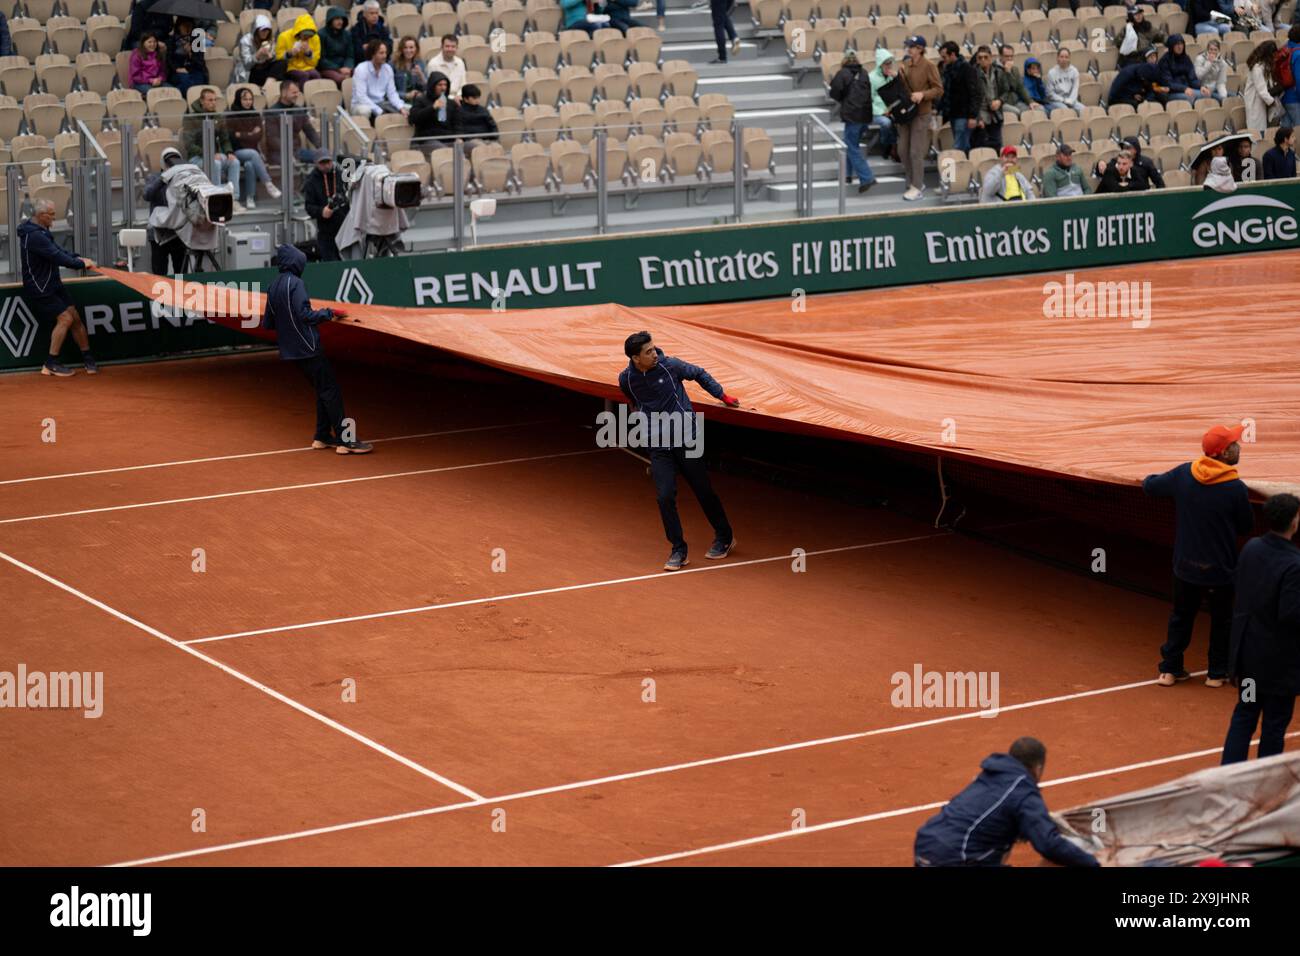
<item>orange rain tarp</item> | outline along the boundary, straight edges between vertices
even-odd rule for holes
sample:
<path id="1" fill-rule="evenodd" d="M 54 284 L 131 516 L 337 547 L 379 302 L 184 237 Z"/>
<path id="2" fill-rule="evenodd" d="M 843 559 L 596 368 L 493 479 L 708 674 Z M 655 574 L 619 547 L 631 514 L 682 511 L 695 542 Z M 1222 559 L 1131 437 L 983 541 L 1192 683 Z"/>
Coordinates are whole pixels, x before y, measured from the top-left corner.
<path id="1" fill-rule="evenodd" d="M 1080 270 L 1069 285 L 1064 273 L 936 284 L 789 299 L 693 306 L 628 308 L 616 304 L 494 312 L 345 305 L 349 319 L 324 327 L 327 352 L 346 353 L 354 327 L 430 345 L 481 363 L 592 394 L 616 399 L 624 337 L 645 328 L 666 351 L 707 369 L 742 402 L 742 410 L 723 410 L 703 390 L 689 386 L 698 410 L 740 424 L 906 446 L 1011 467 L 1126 485 L 1199 454 L 1199 437 L 1210 424 L 1250 421 L 1240 467 L 1244 478 L 1260 491 L 1300 480 L 1300 378 L 1295 314 L 1300 293 L 1300 254 L 1284 252 Z M 1137 283 L 1124 316 L 1083 318 L 1068 306 L 1086 306 L 1087 282 Z M 170 292 L 154 297 L 155 276 L 103 269 L 104 274 L 170 306 Z"/>

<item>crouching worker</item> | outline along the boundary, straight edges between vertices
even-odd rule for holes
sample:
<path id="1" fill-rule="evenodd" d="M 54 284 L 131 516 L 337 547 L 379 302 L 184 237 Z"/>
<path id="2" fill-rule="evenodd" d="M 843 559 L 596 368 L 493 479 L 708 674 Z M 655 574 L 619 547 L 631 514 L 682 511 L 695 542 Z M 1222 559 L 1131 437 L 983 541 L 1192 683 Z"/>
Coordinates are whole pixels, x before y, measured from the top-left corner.
<path id="1" fill-rule="evenodd" d="M 372 444 L 357 440 L 351 423 L 345 426 L 343 400 L 331 366 L 322 349 L 319 323 L 347 317 L 343 310 L 312 309 L 305 283 L 301 277 L 306 261 L 305 254 L 292 245 L 282 244 L 278 248 L 275 260 L 280 272 L 267 292 L 262 327 L 276 332 L 281 359 L 295 362 L 315 389 L 317 417 L 312 449 L 334 448 L 338 454 L 363 454 L 372 451 Z"/>
<path id="2" fill-rule="evenodd" d="M 1046 748 L 1039 740 L 1024 736 L 1013 743 L 1008 754 L 993 754 L 983 760 L 979 776 L 919 829 L 913 846 L 916 866 L 1002 866 L 1016 839 L 1027 839 L 1039 853 L 1052 862 L 1067 866 L 1098 867 L 1097 859 L 1064 838 L 1050 818 L 1038 786 L 1045 767 Z"/>

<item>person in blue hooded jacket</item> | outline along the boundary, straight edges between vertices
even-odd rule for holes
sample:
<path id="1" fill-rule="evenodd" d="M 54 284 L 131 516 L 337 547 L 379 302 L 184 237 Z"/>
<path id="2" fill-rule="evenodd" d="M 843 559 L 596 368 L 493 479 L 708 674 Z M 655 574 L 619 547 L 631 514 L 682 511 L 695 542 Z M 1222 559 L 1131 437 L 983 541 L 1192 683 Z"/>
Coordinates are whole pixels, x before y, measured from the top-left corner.
<path id="1" fill-rule="evenodd" d="M 69 377 L 75 373 L 61 364 L 58 357 L 70 329 L 81 352 L 85 371 L 89 374 L 98 373 L 98 367 L 90 350 L 87 330 L 62 281 L 59 267 L 82 270 L 97 268 L 93 261 L 65 250 L 54 241 L 50 229 L 55 217 L 55 205 L 47 199 L 35 199 L 31 217 L 18 226 L 19 256 L 22 268 L 23 290 L 22 299 L 38 322 L 53 321 L 48 357 L 42 368 L 42 375 Z"/>
<path id="2" fill-rule="evenodd" d="M 917 867 L 952 866 L 1002 866 L 1015 841 L 1026 838 L 1037 852 L 1052 862 L 1065 866 L 1098 867 L 1097 859 L 1063 837 L 1049 815 L 1038 785 L 1045 769 L 1046 747 L 1034 737 L 1017 738 L 1007 754 L 993 754 L 981 761 L 981 773 L 918 830 L 914 845 L 914 860 Z"/>
<path id="3" fill-rule="evenodd" d="M 1025 61 L 1023 81 L 1023 85 L 1033 104 L 1046 105 L 1046 93 L 1042 73 L 1041 62 L 1032 56 Z"/>
<path id="4" fill-rule="evenodd" d="M 706 370 L 666 354 L 654 345 L 650 333 L 642 330 L 627 337 L 624 348 L 630 363 L 619 375 L 619 386 L 634 411 L 644 413 L 651 427 L 649 446 L 650 470 L 655 484 L 661 519 L 672 550 L 663 570 L 676 571 L 688 564 L 688 551 L 676 505 L 676 476 L 680 472 L 691 486 L 715 532 L 715 539 L 706 556 L 710 561 L 725 558 L 735 547 L 734 535 L 720 499 L 713 490 L 700 452 L 702 435 L 696 435 L 695 413 L 685 390 L 685 380 L 697 381 L 708 393 L 731 408 L 740 405 Z M 675 427 L 658 427 L 661 422 Z"/>
<path id="5" fill-rule="evenodd" d="M 291 245 L 283 244 L 278 247 L 275 261 L 280 271 L 267 292 L 261 327 L 276 331 L 281 359 L 295 363 L 315 389 L 317 397 L 316 431 L 311 447 L 317 449 L 334 448 L 338 454 L 363 454 L 372 451 L 372 444 L 357 440 L 345 423 L 344 410 L 341 392 L 331 366 L 321 347 L 320 323 L 347 317 L 343 310 L 321 309 L 313 310 L 302 275 L 306 262 L 305 253 Z"/>
<path id="6" fill-rule="evenodd" d="M 1181 34 L 1171 34 L 1167 41 L 1167 51 L 1158 63 L 1159 84 L 1169 89 L 1168 99 L 1194 101 L 1210 94 L 1208 89 L 1202 88 L 1200 81 L 1196 74 L 1194 62 L 1185 52 L 1185 40 Z"/>

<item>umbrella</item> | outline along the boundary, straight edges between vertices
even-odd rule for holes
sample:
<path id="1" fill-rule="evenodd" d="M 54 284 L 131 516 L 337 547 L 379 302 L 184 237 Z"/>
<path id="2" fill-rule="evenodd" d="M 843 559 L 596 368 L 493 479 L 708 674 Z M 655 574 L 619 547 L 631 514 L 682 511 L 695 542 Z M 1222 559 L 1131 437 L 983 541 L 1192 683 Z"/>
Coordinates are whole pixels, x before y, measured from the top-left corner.
<path id="1" fill-rule="evenodd" d="M 1212 148 L 1223 145 L 1227 154 L 1227 144 L 1242 141 L 1253 142 L 1255 138 L 1248 132 L 1239 132 L 1241 133 L 1226 134 L 1205 143 L 1198 152 L 1190 167 L 1194 170 L 1201 162 L 1210 160 Z"/>
<path id="2" fill-rule="evenodd" d="M 222 22 L 227 19 L 226 12 L 220 7 L 206 0 L 156 0 L 149 12 L 157 14 L 168 15 L 199 21 L 211 21 Z"/>

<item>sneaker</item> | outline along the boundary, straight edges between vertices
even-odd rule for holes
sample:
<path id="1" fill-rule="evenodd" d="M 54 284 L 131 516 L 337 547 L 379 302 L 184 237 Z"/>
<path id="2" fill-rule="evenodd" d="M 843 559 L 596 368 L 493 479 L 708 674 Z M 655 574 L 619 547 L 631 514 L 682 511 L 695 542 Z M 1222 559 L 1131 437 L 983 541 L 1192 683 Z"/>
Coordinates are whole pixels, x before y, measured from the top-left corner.
<path id="1" fill-rule="evenodd" d="M 718 560 L 726 557 L 734 549 L 736 542 L 734 536 L 730 542 L 724 544 L 720 540 L 715 540 L 706 554 L 706 558 L 712 560 Z"/>
<path id="2" fill-rule="evenodd" d="M 1207 677 L 1205 681 L 1205 686 L 1212 688 L 1218 688 L 1223 686 L 1226 682 L 1226 678 Z"/>
<path id="3" fill-rule="evenodd" d="M 69 369 L 56 360 L 47 360 L 42 367 L 41 374 L 59 377 L 72 377 L 75 373 L 73 370 Z"/>
<path id="4" fill-rule="evenodd" d="M 731 52 L 733 56 L 738 55 L 741 48 L 741 39 L 738 37 L 733 40 L 731 48 Z"/>
<path id="5" fill-rule="evenodd" d="M 861 184 L 858 189 L 858 194 L 863 194 L 867 192 L 876 184 L 876 180 L 872 180 L 872 181 Z"/>
<path id="6" fill-rule="evenodd" d="M 905 201 L 914 201 L 920 199 L 923 192 L 915 187 L 909 187 L 902 196 Z"/>
<path id="7" fill-rule="evenodd" d="M 1191 675 L 1185 671 L 1181 671 L 1177 673 L 1161 672 L 1157 679 L 1157 683 L 1161 686 L 1173 686 L 1175 683 L 1188 680 Z"/>
<path id="8" fill-rule="evenodd" d="M 277 200 L 282 197 L 282 192 L 277 186 L 272 183 L 265 184 L 266 193 L 272 198 Z"/>
<path id="9" fill-rule="evenodd" d="M 311 446 L 312 449 L 338 448 L 341 442 L 333 437 L 325 439 L 313 439 Z"/>
<path id="10" fill-rule="evenodd" d="M 360 441 L 353 441 L 349 442 L 339 442 L 335 448 L 336 453 L 341 455 L 354 454 L 365 454 L 370 453 L 373 449 L 373 445 L 369 443 Z"/>
<path id="11" fill-rule="evenodd" d="M 256 203 L 255 198 L 251 197 L 244 201 L 244 208 L 248 210 L 256 210 Z"/>
<path id="12" fill-rule="evenodd" d="M 661 16 L 658 20 L 658 24 L 657 28 L 658 32 L 662 33 L 666 32 L 666 19 Z"/>
<path id="13" fill-rule="evenodd" d="M 655 5 L 649 0 L 642 0 L 636 7 L 634 11 L 639 13 L 646 12 L 652 9 Z"/>
<path id="14" fill-rule="evenodd" d="M 710 65 L 722 65 L 727 63 L 727 60 L 723 58 L 715 58 L 707 62 Z"/>
<path id="15" fill-rule="evenodd" d="M 238 200 L 234 200 L 232 203 L 232 214 L 239 214 L 245 212 L 247 208 Z"/>
<path id="16" fill-rule="evenodd" d="M 664 571 L 678 571 L 689 563 L 686 552 L 682 551 L 673 551 L 664 566 Z"/>
<path id="17" fill-rule="evenodd" d="M 91 375 L 98 374 L 99 370 L 96 361 L 93 356 L 87 353 L 83 355 L 83 366 L 86 373 Z"/>

